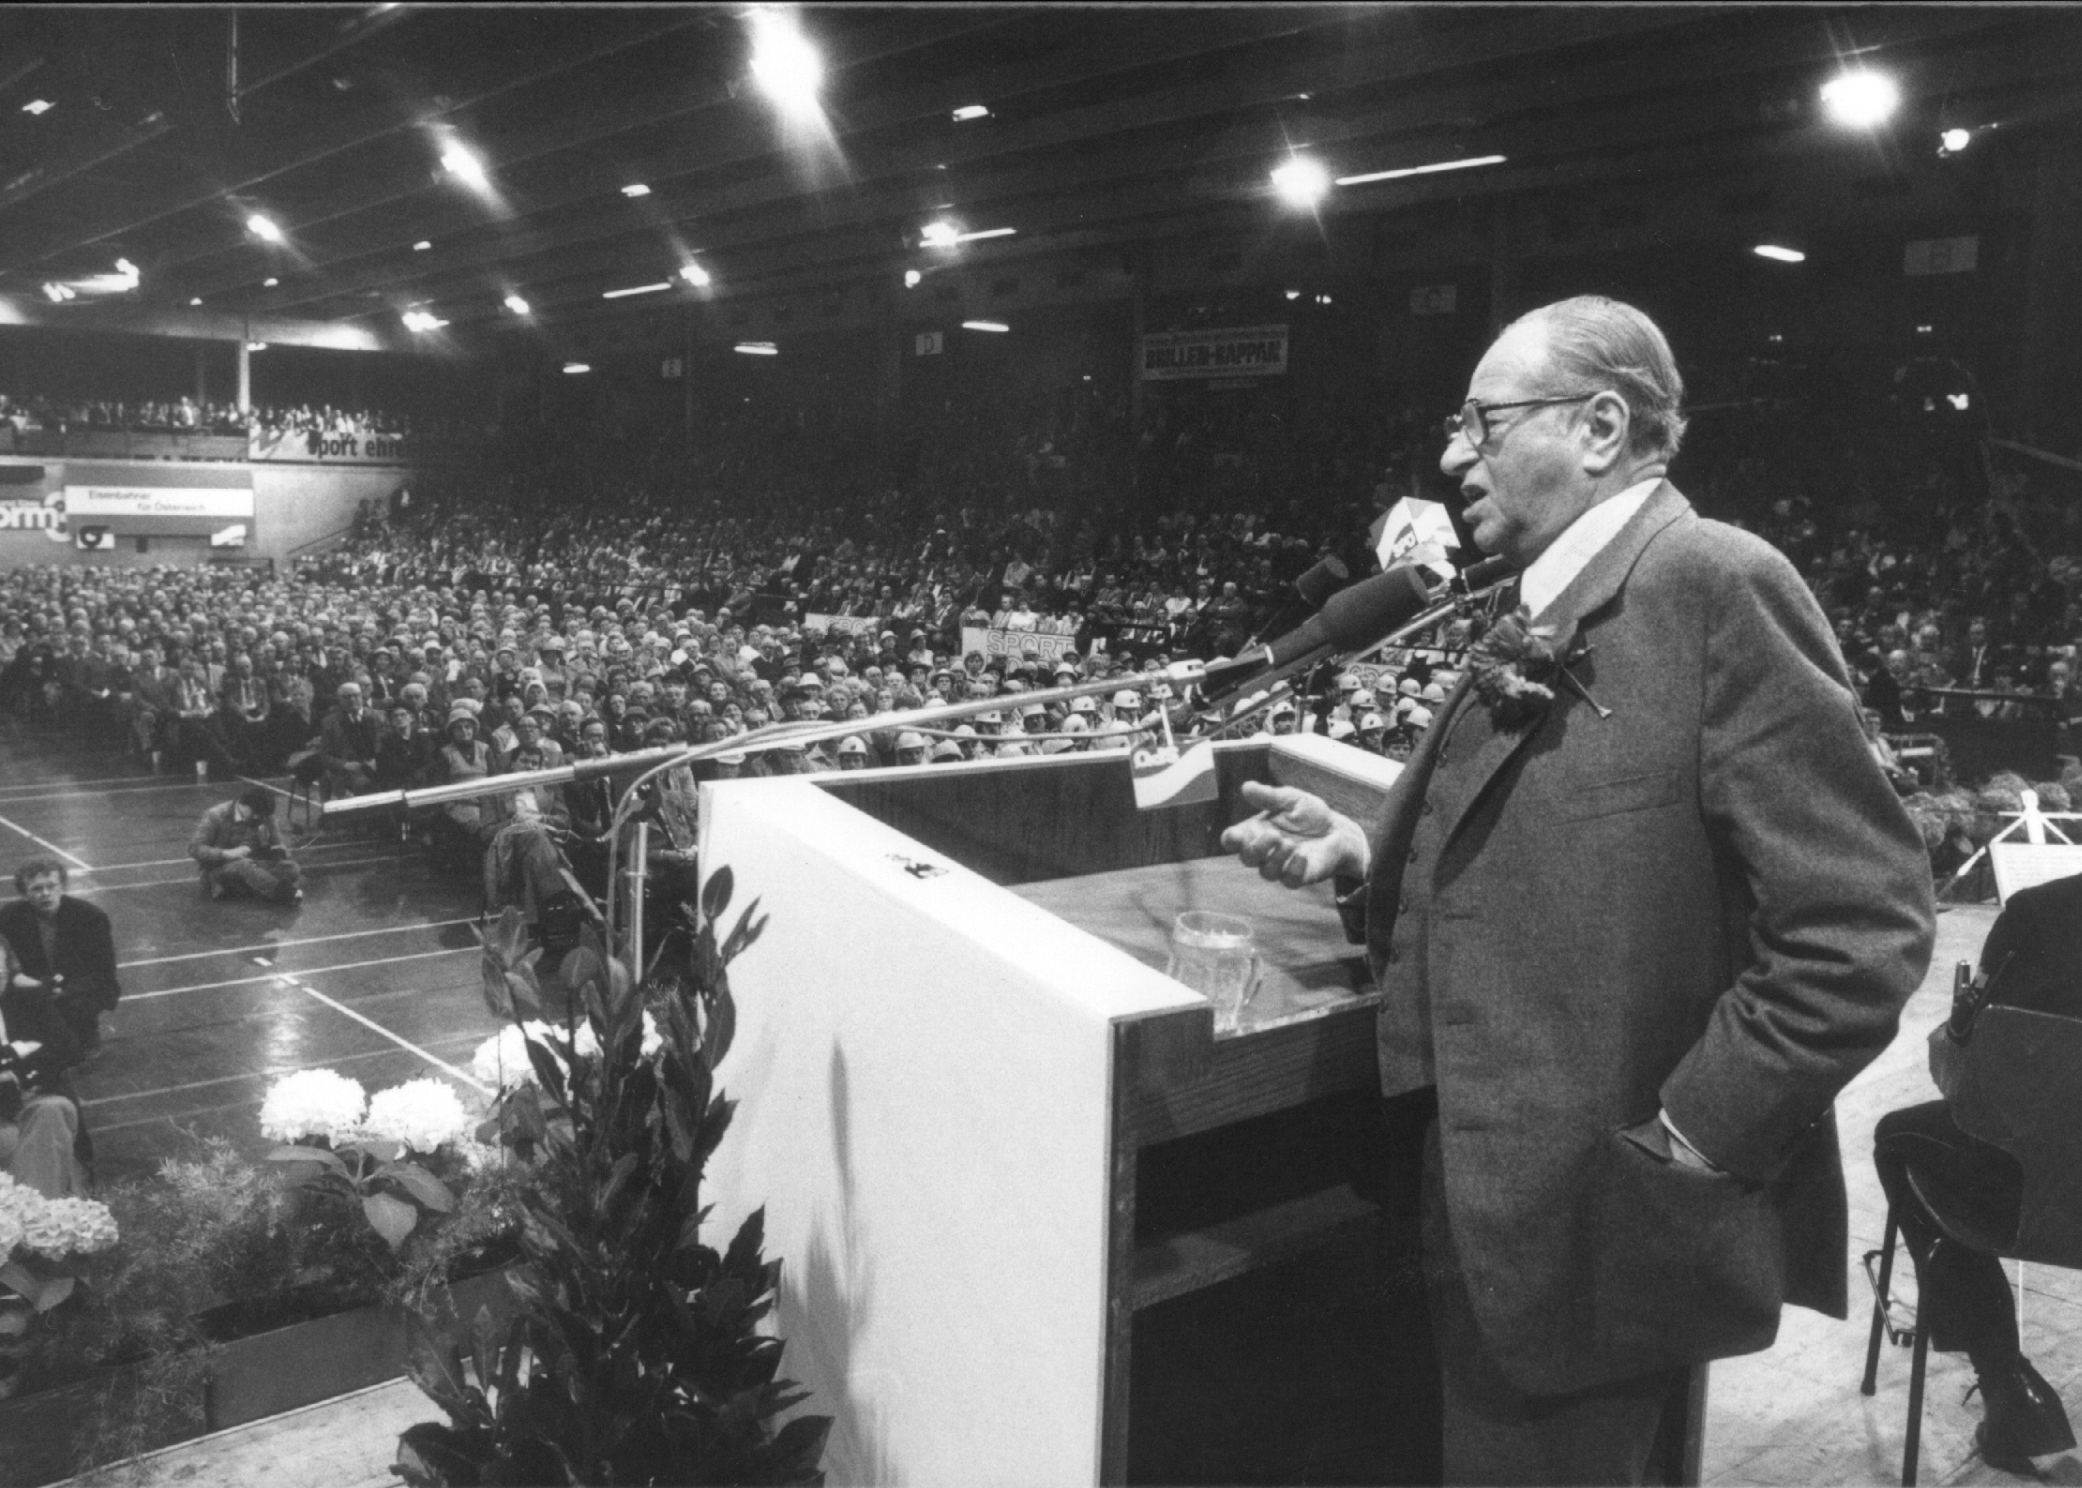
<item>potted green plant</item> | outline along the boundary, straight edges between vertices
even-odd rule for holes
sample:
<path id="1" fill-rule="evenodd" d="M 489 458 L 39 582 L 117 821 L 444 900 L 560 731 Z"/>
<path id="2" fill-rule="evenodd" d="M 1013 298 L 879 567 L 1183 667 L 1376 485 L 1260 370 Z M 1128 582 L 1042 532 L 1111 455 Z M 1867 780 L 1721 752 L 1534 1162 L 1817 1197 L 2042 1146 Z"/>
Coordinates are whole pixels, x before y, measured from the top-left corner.
<path id="1" fill-rule="evenodd" d="M 715 1067 L 729 1050 L 736 1019 L 726 968 L 765 928 L 754 903 L 719 943 L 716 929 L 732 894 L 726 867 L 707 880 L 697 913 L 672 931 L 641 988 L 589 930 L 562 970 L 572 994 L 561 1025 L 526 1022 L 544 1003 L 520 916 L 510 909 L 487 943 L 483 979 L 489 1005 L 516 1026 L 531 1076 L 501 1091 L 486 1130 L 529 1166 L 521 1200 L 520 1257 L 509 1278 L 516 1313 L 502 1330 L 487 1310 L 475 1318 L 468 1352 L 415 1325 L 411 1376 L 448 1416 L 403 1432 L 395 1472 L 417 1487 L 500 1483 L 816 1483 L 829 1417 L 777 1418 L 807 1397 L 779 1374 L 784 1342 L 759 1330 L 773 1309 L 781 1262 L 763 1258 L 763 1210 L 748 1216 L 723 1251 L 704 1242 L 703 1167 L 727 1130 L 734 1105 L 715 1086 Z"/>

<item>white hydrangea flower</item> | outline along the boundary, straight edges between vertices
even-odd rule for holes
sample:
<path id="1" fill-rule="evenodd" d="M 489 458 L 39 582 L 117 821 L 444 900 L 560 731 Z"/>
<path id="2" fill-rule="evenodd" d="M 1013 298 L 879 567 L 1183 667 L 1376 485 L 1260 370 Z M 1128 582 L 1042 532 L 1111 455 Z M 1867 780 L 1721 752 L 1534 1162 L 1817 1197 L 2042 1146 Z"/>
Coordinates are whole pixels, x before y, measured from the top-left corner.
<path id="1" fill-rule="evenodd" d="M 471 1130 L 474 1123 L 453 1087 L 439 1078 L 424 1077 L 378 1092 L 370 1099 L 362 1130 L 364 1135 L 397 1142 L 413 1153 L 428 1154 L 447 1143 L 456 1142 Z"/>
<path id="2" fill-rule="evenodd" d="M 523 1083 L 535 1083 L 535 1075 L 524 1046 L 523 1033 L 544 1047 L 562 1064 L 561 1051 L 565 1034 L 565 1027 L 534 1019 L 519 1027 L 509 1024 L 479 1046 L 472 1057 L 472 1073 L 483 1083 L 500 1088 L 511 1088 Z M 579 1057 L 588 1058 L 599 1055 L 600 1044 L 588 1020 L 578 1024 L 573 1040 L 574 1050 Z"/>
<path id="3" fill-rule="evenodd" d="M 20 1220 L 11 1209 L 0 1208 L 0 1262 L 8 1258 L 25 1239 L 25 1229 Z"/>
<path id="4" fill-rule="evenodd" d="M 117 1226 L 108 1207 L 97 1201 L 80 1198 L 62 1198 L 44 1201 L 22 1219 L 23 1246 L 41 1256 L 54 1261 L 75 1254 L 94 1254 L 112 1247 L 118 1239 Z"/>
<path id="5" fill-rule="evenodd" d="M 272 1140 L 293 1143 L 308 1137 L 349 1138 L 362 1124 L 367 1102 L 366 1090 L 357 1082 L 330 1069 L 297 1070 L 269 1086 L 259 1117 L 261 1133 Z"/>

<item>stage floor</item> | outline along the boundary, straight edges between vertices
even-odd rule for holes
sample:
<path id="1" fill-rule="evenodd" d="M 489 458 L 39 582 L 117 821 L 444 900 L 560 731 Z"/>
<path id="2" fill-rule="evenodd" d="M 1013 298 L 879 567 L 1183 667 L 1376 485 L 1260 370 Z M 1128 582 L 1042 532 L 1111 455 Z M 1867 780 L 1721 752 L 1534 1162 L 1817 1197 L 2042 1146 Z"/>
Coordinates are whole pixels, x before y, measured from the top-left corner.
<path id="1" fill-rule="evenodd" d="M 482 1094 L 467 1072 L 472 1051 L 497 1026 L 478 994 L 475 885 L 433 872 L 417 852 L 402 857 L 387 834 L 331 828 L 313 840 L 287 833 L 306 872 L 306 900 L 295 909 L 209 898 L 185 849 L 202 811 L 242 790 L 242 782 L 155 777 L 120 756 L 87 753 L 0 723 L 0 873 L 32 855 L 55 855 L 70 867 L 69 891 L 103 908 L 112 920 L 124 997 L 104 1027 L 104 1049 L 75 1075 L 103 1181 L 146 1171 L 187 1145 L 183 1133 L 226 1136 L 250 1153 L 266 1150 L 255 1119 L 267 1082 L 294 1069 L 333 1067 L 374 1090 L 427 1074 L 449 1079 L 469 1101 Z"/>

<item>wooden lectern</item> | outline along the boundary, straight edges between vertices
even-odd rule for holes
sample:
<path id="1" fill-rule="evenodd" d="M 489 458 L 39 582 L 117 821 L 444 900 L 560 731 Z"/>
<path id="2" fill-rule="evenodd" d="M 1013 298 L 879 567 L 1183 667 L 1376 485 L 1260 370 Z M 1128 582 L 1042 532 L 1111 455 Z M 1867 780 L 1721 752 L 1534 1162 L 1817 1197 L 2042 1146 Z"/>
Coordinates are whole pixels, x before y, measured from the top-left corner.
<path id="1" fill-rule="evenodd" d="M 1302 786 L 1369 820 L 1398 765 L 1309 735 L 1220 745 L 1217 802 L 1138 812 L 1124 753 L 711 783 L 702 787 L 703 874 L 727 863 L 737 883 L 732 913 L 756 899 L 771 920 L 764 937 L 731 968 L 741 1025 L 720 1081 L 740 1107 L 709 1172 L 718 1234 L 763 1203 L 769 1253 L 785 1259 L 778 1328 L 788 1343 L 784 1371 L 814 1392 L 808 1409 L 836 1416 L 825 1464 L 832 1483 L 1088 1484 L 1125 1481 L 1134 1313 L 1379 1223 L 1376 1206 L 1302 1163 L 1281 1182 L 1242 1181 L 1159 1234 L 1138 1205 L 1138 1174 L 1150 1149 L 1375 1087 L 1373 992 L 1360 951 L 1346 943 L 1326 887 L 1289 893 L 1221 853 L 1222 828 L 1246 815 L 1237 788 L 1249 778 Z M 1267 966 L 1239 1033 L 1215 1037 L 1210 1004 L 1162 973 L 1172 919 L 1195 906 L 1249 916 Z"/>

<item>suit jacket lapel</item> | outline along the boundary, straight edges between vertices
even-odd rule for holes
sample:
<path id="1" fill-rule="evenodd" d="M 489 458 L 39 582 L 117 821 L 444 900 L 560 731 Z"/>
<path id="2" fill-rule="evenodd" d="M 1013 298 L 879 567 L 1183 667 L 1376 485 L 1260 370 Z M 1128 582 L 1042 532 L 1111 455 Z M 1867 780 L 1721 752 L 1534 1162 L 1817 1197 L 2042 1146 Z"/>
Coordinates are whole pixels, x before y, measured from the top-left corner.
<path id="1" fill-rule="evenodd" d="M 1536 620 L 1541 627 L 1565 632 L 1579 627 L 1614 598 L 1651 538 L 1692 508 L 1666 479 L 1605 547 L 1596 554 Z M 1497 729 L 1485 708 L 1469 707 L 1457 729 L 1469 742 L 1452 750 L 1455 756 L 1473 755 L 1468 765 L 1469 783 L 1454 819 L 1447 824 L 1446 841 L 1450 842 L 1488 791 L 1496 776 L 1528 741 L 1543 730 L 1554 713 L 1571 705 L 1569 695 L 1559 691 L 1546 716 L 1527 727 L 1510 733 Z"/>

